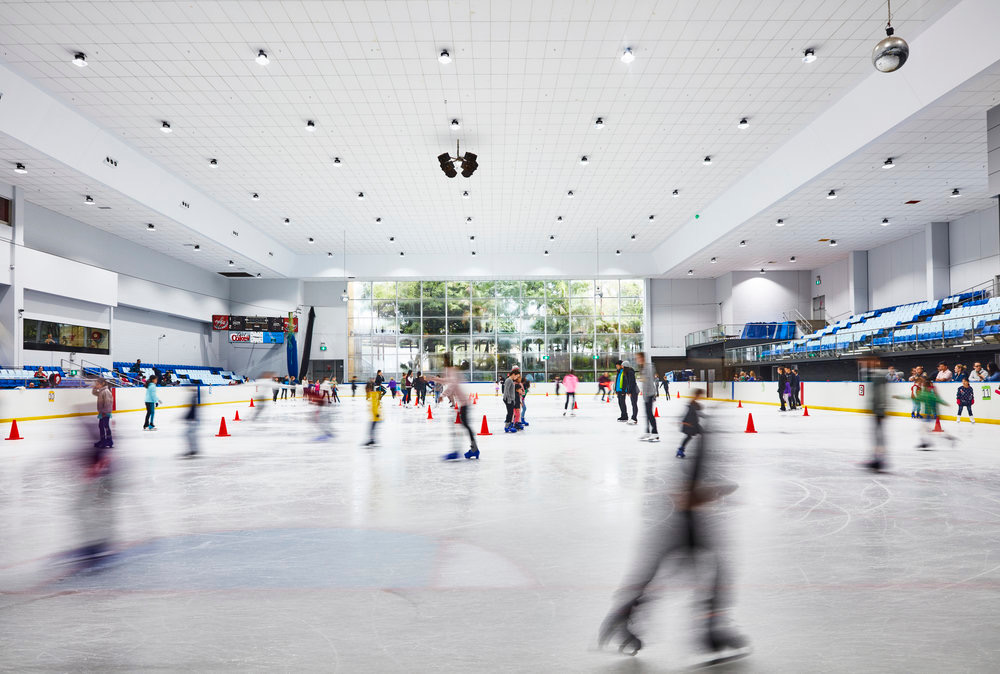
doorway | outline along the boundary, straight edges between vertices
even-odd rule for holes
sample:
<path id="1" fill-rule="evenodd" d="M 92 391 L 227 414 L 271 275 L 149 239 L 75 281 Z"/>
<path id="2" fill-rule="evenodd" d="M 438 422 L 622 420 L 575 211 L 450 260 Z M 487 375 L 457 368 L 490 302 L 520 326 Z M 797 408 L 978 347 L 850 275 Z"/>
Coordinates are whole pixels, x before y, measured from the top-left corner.
<path id="1" fill-rule="evenodd" d="M 812 314 L 811 319 L 825 321 L 826 319 L 825 294 L 812 298 Z"/>

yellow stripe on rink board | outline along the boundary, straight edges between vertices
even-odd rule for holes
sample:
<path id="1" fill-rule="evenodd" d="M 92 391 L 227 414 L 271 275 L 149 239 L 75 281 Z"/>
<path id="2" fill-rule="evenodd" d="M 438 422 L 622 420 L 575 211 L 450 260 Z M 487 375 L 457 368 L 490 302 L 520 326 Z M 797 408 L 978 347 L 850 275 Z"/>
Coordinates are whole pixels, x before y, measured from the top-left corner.
<path id="1" fill-rule="evenodd" d="M 18 422 L 40 420 L 47 420 L 65 418 L 96 416 L 98 412 L 73 413 L 68 413 L 62 414 L 24 417 L 0 418 L 0 423 L 10 423 L 16 419 Z M 146 412 L 145 408 L 140 408 L 136 409 L 121 409 L 113 411 L 112 414 L 116 414 L 138 412 Z M 200 403 L 197 406 L 203 406 L 229 404 L 240 404 L 242 400 L 236 401 Z M 161 406 L 156 409 L 180 409 L 189 407 L 189 405 L 172 405 L 170 406 Z M 255 403 L 260 402 L 255 399 Z"/>
<path id="2" fill-rule="evenodd" d="M 810 409 L 870 415 L 870 410 L 865 409 L 824 406 L 804 405 Z M 778 403 L 766 401 L 761 402 L 742 400 L 741 402 L 745 405 L 753 404 L 758 405 L 764 405 L 778 407 Z M 977 423 L 993 424 L 1000 425 L 1000 419 L 996 419 L 976 417 Z M 886 415 L 906 418 L 910 416 L 907 412 L 901 412 L 887 411 Z M 942 421 L 954 421 L 958 418 L 953 415 L 939 415 L 938 418 Z M 740 401 L 728 399 L 712 398 L 705 398 L 705 400 L 710 400 L 718 402 L 726 402 L 731 403 Z M 682 396 L 682 398 L 689 397 L 691 396 Z"/>

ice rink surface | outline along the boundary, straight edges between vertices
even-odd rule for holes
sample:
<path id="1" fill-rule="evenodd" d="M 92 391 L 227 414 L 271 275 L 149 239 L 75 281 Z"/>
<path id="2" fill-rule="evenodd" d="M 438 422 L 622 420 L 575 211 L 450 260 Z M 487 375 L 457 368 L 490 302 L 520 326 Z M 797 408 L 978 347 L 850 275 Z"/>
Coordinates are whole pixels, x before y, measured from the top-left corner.
<path id="1" fill-rule="evenodd" d="M 502 403 L 490 395 L 471 408 L 476 431 L 486 413 L 494 436 L 480 439 L 481 460 L 445 463 L 440 456 L 467 443 L 443 405 L 428 422 L 425 411 L 386 405 L 377 448 L 364 448 L 368 412 L 361 397 L 331 407 L 336 438 L 318 441 L 313 408 L 300 400 L 282 401 L 232 423 L 234 405 L 201 408 L 201 457 L 183 461 L 186 427 L 179 409 L 157 412 L 157 433 L 143 433 L 140 413 L 116 415 L 111 514 L 118 553 L 97 570 L 76 572 L 58 556 L 78 543 L 87 503 L 75 452 L 93 440 L 79 418 L 21 423 L 22 442 L 0 442 L 0 671 L 66 671 L 679 672 L 693 661 L 700 624 L 693 605 L 699 574 L 665 574 L 657 582 L 660 601 L 647 605 L 640 631 L 646 646 L 635 659 L 595 648 L 597 632 L 616 588 L 638 552 L 641 532 L 664 514 L 683 462 L 674 458 L 684 400 L 659 400 L 661 444 L 637 442 L 643 425 L 616 424 L 617 406 L 581 396 L 578 417 L 562 417 L 561 400 L 529 395 L 529 429 L 513 436 L 502 433 Z M 738 491 L 711 507 L 711 516 L 725 532 L 736 623 L 755 645 L 752 657 L 712 670 L 744 672 L 996 672 L 1000 607 L 1000 426 L 945 423 L 957 442 L 939 439 L 935 451 L 916 451 L 917 421 L 888 418 L 890 473 L 874 475 L 862 469 L 870 448 L 870 418 L 838 412 L 780 413 L 773 407 L 707 403 L 715 444 Z M 224 413 L 233 437 L 213 437 Z M 742 433 L 752 411 L 758 434 Z"/>

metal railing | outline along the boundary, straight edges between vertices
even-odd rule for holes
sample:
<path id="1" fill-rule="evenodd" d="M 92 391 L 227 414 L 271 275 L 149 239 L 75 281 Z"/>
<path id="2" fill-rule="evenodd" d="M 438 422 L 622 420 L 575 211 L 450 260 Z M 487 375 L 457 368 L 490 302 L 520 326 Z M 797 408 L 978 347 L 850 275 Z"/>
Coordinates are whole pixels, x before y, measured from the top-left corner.
<path id="1" fill-rule="evenodd" d="M 741 337 L 744 328 L 744 324 L 719 324 L 709 328 L 689 333 L 685 337 L 685 347 L 690 347 L 702 344 L 726 340 L 727 339 L 737 339 Z"/>

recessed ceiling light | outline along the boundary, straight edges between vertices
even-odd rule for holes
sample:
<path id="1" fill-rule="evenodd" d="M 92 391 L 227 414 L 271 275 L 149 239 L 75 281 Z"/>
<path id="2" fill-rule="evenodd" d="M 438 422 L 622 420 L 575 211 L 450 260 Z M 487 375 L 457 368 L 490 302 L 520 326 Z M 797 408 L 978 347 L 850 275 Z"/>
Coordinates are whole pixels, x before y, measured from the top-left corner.
<path id="1" fill-rule="evenodd" d="M 405 252 L 401 251 L 400 250 L 400 254 L 399 252 L 400 257 L 404 257 L 405 256 Z"/>
<path id="2" fill-rule="evenodd" d="M 218 165 L 217 159 L 213 158 L 209 160 L 209 163 L 211 167 L 217 167 Z"/>
<path id="3" fill-rule="evenodd" d="M 717 259 L 716 257 L 712 257 L 710 260 L 710 263 L 714 264 L 717 263 Z"/>
<path id="4" fill-rule="evenodd" d="M 837 198 L 837 194 L 836 194 L 835 190 L 830 190 L 826 198 L 831 200 Z"/>
<path id="5" fill-rule="evenodd" d="M 259 201 L 260 198 L 258 193 L 252 193 L 251 198 L 251 200 L 255 201 Z"/>
<path id="6" fill-rule="evenodd" d="M 711 157 L 710 156 L 706 156 L 703 160 L 703 165 L 710 165 L 712 161 Z"/>
<path id="7" fill-rule="evenodd" d="M 636 236 L 637 235 L 634 234 L 630 235 L 630 240 L 634 241 L 635 239 L 636 241 Z"/>
<path id="8" fill-rule="evenodd" d="M 312 120 L 307 120 L 306 126 L 306 130 L 310 132 L 314 132 L 316 127 L 315 122 Z"/>
<path id="9" fill-rule="evenodd" d="M 765 269 L 763 268 L 761 268 L 759 272 L 761 275 L 765 275 L 766 273 Z"/>
<path id="10" fill-rule="evenodd" d="M 829 246 L 834 247 L 835 247 L 838 245 L 836 240 L 831 239 L 829 242 Z"/>
<path id="11" fill-rule="evenodd" d="M 357 200 L 364 200 L 365 198 L 365 196 L 363 192 L 359 192 L 357 195 Z"/>
<path id="12" fill-rule="evenodd" d="M 388 239 L 390 242 L 394 242 L 395 238 L 394 236 L 389 236 Z"/>
<path id="13" fill-rule="evenodd" d="M 887 226 L 891 223 L 890 222 L 888 218 L 883 218 L 882 223 L 881 221 L 882 226 Z"/>
<path id="14" fill-rule="evenodd" d="M 746 247 L 747 245 L 747 241 L 745 240 L 741 240 L 738 245 L 740 246 L 738 247 Z"/>
<path id="15" fill-rule="evenodd" d="M 689 269 L 687 273 L 688 276 L 693 276 L 694 273 L 693 270 Z"/>
<path id="16" fill-rule="evenodd" d="M 309 244 L 313 244 L 315 243 L 314 238 L 310 237 L 308 238 L 308 242 Z"/>
<path id="17" fill-rule="evenodd" d="M 739 121 L 738 125 L 738 129 L 743 130 L 748 129 L 749 125 L 748 119 L 744 117 Z"/>
<path id="18" fill-rule="evenodd" d="M 196 244 L 193 246 L 193 250 L 196 251 L 196 252 L 201 250 L 200 245 Z"/>
<path id="19" fill-rule="evenodd" d="M 95 201 L 94 200 L 90 195 L 86 195 L 85 198 L 85 204 L 90 205 L 94 205 Z"/>
<path id="20" fill-rule="evenodd" d="M 261 273 L 258 272 L 256 275 L 257 278 L 260 278 L 261 277 Z"/>
<path id="21" fill-rule="evenodd" d="M 579 163 L 582 165 L 587 165 L 589 162 L 589 158 L 585 155 L 580 158 Z"/>
<path id="22" fill-rule="evenodd" d="M 648 217 L 649 220 L 651 221 L 655 219 L 655 215 L 651 214 Z"/>
<path id="23" fill-rule="evenodd" d="M 617 256 L 620 256 L 621 254 L 621 250 L 617 250 L 615 251 Z"/>
<path id="24" fill-rule="evenodd" d="M 563 221 L 563 216 L 557 216 L 556 220 L 559 222 Z"/>
<path id="25" fill-rule="evenodd" d="M 450 125 L 451 130 L 456 131 L 460 129 L 460 123 L 458 119 L 452 119 Z"/>
<path id="26" fill-rule="evenodd" d="M 471 251 L 471 255 L 474 256 L 476 255 L 476 251 Z"/>
<path id="27" fill-rule="evenodd" d="M 891 157 L 886 159 L 882 166 L 883 169 L 890 169 L 894 167 L 895 165 L 892 158 Z"/>
<path id="28" fill-rule="evenodd" d="M 463 191 L 462 197 L 466 199 L 470 198 L 470 195 L 468 191 Z"/>
<path id="29" fill-rule="evenodd" d="M 952 192 L 950 196 L 952 197 L 950 198 L 957 198 L 961 196 L 958 188 L 954 188 Z"/>
<path id="30" fill-rule="evenodd" d="M 164 133 L 168 133 L 166 134 L 172 133 L 172 129 L 170 124 L 166 121 L 162 121 L 161 124 L 161 131 Z"/>
<path id="31" fill-rule="evenodd" d="M 572 198 L 575 196 L 573 191 L 571 190 L 570 189 L 567 193 L 567 198 Z"/>
<path id="32" fill-rule="evenodd" d="M 549 256 L 549 252 L 548 250 L 544 250 L 543 253 L 544 256 Z"/>
<path id="33" fill-rule="evenodd" d="M 452 58 L 450 54 L 447 50 L 442 50 L 439 54 L 438 59 L 440 63 L 445 64 L 449 64 L 452 62 Z"/>
<path id="34" fill-rule="evenodd" d="M 549 240 L 551 241 L 555 239 L 556 238 L 555 235 L 551 234 L 549 236 Z"/>
<path id="35" fill-rule="evenodd" d="M 676 198 L 679 197 L 679 191 L 680 190 L 674 189 L 672 193 L 672 197 Z"/>
<path id="36" fill-rule="evenodd" d="M 85 54 L 81 52 L 76 52 L 73 57 L 72 62 L 75 66 L 82 68 L 88 65 L 87 59 Z"/>
<path id="37" fill-rule="evenodd" d="M 262 66 L 266 66 L 269 62 L 269 58 L 266 52 L 262 49 L 258 51 L 258 54 L 255 59 L 256 63 Z"/>
<path id="38" fill-rule="evenodd" d="M 231 267 L 234 266 L 234 262 L 233 260 L 229 260 L 227 265 Z"/>
<path id="39" fill-rule="evenodd" d="M 796 256 L 792 256 L 789 258 L 789 262 L 793 262 L 792 263 L 796 262 Z"/>
<path id="40" fill-rule="evenodd" d="M 604 128 L 605 123 L 602 117 L 599 117 L 595 119 L 594 125 L 597 130 L 600 130 Z"/>
<path id="41" fill-rule="evenodd" d="M 290 224 L 290 220 L 289 218 L 285 218 L 284 221 L 283 221 L 286 226 Z"/>
<path id="42" fill-rule="evenodd" d="M 333 164 L 336 166 L 340 166 L 342 162 L 340 157 L 334 157 L 333 160 Z"/>
<path id="43" fill-rule="evenodd" d="M 778 227 L 783 227 L 784 225 L 784 220 L 779 218 L 778 220 L 777 218 L 776 225 Z"/>
<path id="44" fill-rule="evenodd" d="M 626 47 L 623 52 L 620 58 L 622 62 L 628 64 L 634 61 L 635 57 L 633 52 L 630 47 Z"/>
<path id="45" fill-rule="evenodd" d="M 155 232 L 156 228 L 154 224 L 152 223 L 147 223 L 146 231 L 151 232 Z"/>
<path id="46" fill-rule="evenodd" d="M 803 53 L 802 61 L 805 63 L 810 63 L 814 62 L 817 58 L 813 49 L 806 49 Z"/>
<path id="47" fill-rule="evenodd" d="M 328 258 L 332 258 L 333 257 L 333 253 L 332 252 L 328 252 L 327 254 Z"/>
<path id="48" fill-rule="evenodd" d="M 470 216 L 469 215 L 466 219 L 466 222 L 470 222 L 472 221 L 472 217 Z"/>
<path id="49" fill-rule="evenodd" d="M 475 240 L 475 236 L 474 235 L 470 235 L 469 238 L 470 241 L 474 241 Z"/>

